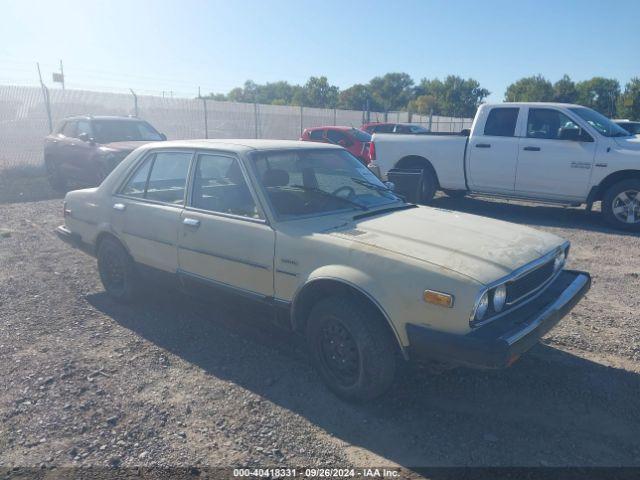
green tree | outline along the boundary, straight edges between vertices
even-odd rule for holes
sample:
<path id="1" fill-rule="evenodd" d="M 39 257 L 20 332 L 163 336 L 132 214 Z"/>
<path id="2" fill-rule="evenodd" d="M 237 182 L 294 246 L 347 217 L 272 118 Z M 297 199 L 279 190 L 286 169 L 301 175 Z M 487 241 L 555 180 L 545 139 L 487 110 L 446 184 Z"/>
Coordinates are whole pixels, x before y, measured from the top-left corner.
<path id="1" fill-rule="evenodd" d="M 340 92 L 339 97 L 339 108 L 353 110 L 366 110 L 367 100 L 369 101 L 369 107 L 371 110 L 375 110 L 379 108 L 371 98 L 368 86 L 361 84 L 354 84 L 354 85 Z"/>
<path id="2" fill-rule="evenodd" d="M 302 88 L 300 98 L 304 106 L 323 108 L 334 108 L 337 106 L 339 95 L 339 87 L 329 84 L 327 77 L 313 77 L 312 75 Z"/>
<path id="3" fill-rule="evenodd" d="M 465 117 L 469 117 L 474 115 L 478 107 L 490 93 L 487 89 L 481 87 L 478 81 L 471 78 L 466 79 L 453 75 L 448 75 L 444 81 L 437 79 L 422 79 L 420 83 L 416 88 L 416 94 L 418 98 L 425 95 L 434 99 L 433 104 L 430 106 L 435 114 L 442 115 Z"/>
<path id="4" fill-rule="evenodd" d="M 633 120 L 640 120 L 640 77 L 633 77 L 626 85 L 623 93 L 618 99 L 618 115 L 621 117 Z"/>
<path id="5" fill-rule="evenodd" d="M 371 94 L 371 98 L 386 112 L 393 110 L 398 110 L 406 108 L 407 104 L 413 97 L 413 90 L 412 88 L 414 83 L 411 77 L 405 73 L 388 73 L 381 77 L 374 77 L 369 83 L 369 90 Z"/>
<path id="6" fill-rule="evenodd" d="M 410 111 L 423 115 L 427 115 L 436 110 L 437 105 L 436 98 L 432 95 L 421 95 L 409 102 L 408 107 Z"/>
<path id="7" fill-rule="evenodd" d="M 508 86 L 505 95 L 505 101 L 512 102 L 548 102 L 554 100 L 554 88 L 550 81 L 545 78 L 541 75 L 526 77 L 519 80 Z"/>
<path id="8" fill-rule="evenodd" d="M 574 82 L 570 78 L 566 73 L 564 76 L 553 85 L 554 96 L 553 100 L 556 102 L 565 103 L 576 103 L 578 100 L 578 91 Z"/>
<path id="9" fill-rule="evenodd" d="M 614 79 L 609 79 L 601 77 L 593 77 L 592 79 L 577 83 L 576 87 L 578 92 L 578 102 L 582 105 L 587 106 L 596 110 L 605 115 L 612 117 L 616 116 L 616 105 L 620 92 L 620 85 L 618 81 Z"/>

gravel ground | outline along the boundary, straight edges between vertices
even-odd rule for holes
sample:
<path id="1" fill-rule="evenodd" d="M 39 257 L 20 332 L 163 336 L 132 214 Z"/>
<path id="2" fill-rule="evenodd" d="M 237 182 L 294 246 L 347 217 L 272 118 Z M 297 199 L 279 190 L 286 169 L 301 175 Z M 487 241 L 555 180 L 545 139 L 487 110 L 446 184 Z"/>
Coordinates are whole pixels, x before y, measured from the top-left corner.
<path id="1" fill-rule="evenodd" d="M 471 466 L 640 465 L 640 332 L 638 315 L 640 283 L 640 237 L 606 229 L 597 214 L 588 215 L 582 210 L 475 199 L 454 200 L 441 197 L 435 205 L 525 223 L 572 240 L 570 267 L 589 271 L 593 277 L 592 291 L 539 346 L 506 371 L 486 372 L 457 369 L 437 375 L 423 369 L 407 368 L 389 395 L 363 407 L 343 403 L 326 390 L 309 365 L 299 340 L 271 326 L 261 313 L 223 303 L 207 308 L 161 289 L 143 303 L 130 306 L 115 305 L 102 291 L 94 260 L 60 242 L 51 231 L 61 220 L 61 199 L 0 205 L 0 466 L 131 466 L 135 465 L 200 466 L 345 466 Z"/>

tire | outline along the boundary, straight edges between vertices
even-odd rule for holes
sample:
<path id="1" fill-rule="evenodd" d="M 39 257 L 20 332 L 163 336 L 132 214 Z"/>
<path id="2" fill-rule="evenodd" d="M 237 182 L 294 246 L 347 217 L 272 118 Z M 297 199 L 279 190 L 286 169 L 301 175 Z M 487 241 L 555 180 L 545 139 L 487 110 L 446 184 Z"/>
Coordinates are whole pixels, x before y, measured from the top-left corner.
<path id="1" fill-rule="evenodd" d="M 52 189 L 58 192 L 66 192 L 67 188 L 67 181 L 61 174 L 56 166 L 51 160 L 45 159 L 45 166 L 47 175 L 47 179 Z"/>
<path id="2" fill-rule="evenodd" d="M 97 250 L 98 269 L 101 281 L 107 293 L 113 298 L 118 301 L 128 303 L 136 300 L 139 296 L 140 290 L 138 274 L 135 267 L 135 263 L 119 241 L 111 237 L 107 237 L 100 242 Z"/>
<path id="3" fill-rule="evenodd" d="M 344 296 L 332 296 L 320 300 L 313 308 L 308 319 L 307 330 L 307 340 L 315 367 L 326 384 L 336 395 L 348 401 L 362 402 L 376 398 L 386 392 L 393 383 L 397 367 L 395 340 L 378 317 L 378 312 L 363 302 Z"/>
<path id="4" fill-rule="evenodd" d="M 464 198 L 467 194 L 467 192 L 463 190 L 444 190 L 444 192 L 447 196 L 451 198 L 456 199 Z"/>
<path id="5" fill-rule="evenodd" d="M 630 231 L 640 231 L 640 179 L 623 180 L 611 186 L 605 193 L 602 200 L 602 211 L 605 221 L 615 228 Z"/>
<path id="6" fill-rule="evenodd" d="M 437 188 L 437 182 L 435 174 L 431 168 L 425 168 L 422 170 L 422 174 L 420 190 L 420 203 L 424 204 L 428 204 L 433 198 L 436 192 Z"/>

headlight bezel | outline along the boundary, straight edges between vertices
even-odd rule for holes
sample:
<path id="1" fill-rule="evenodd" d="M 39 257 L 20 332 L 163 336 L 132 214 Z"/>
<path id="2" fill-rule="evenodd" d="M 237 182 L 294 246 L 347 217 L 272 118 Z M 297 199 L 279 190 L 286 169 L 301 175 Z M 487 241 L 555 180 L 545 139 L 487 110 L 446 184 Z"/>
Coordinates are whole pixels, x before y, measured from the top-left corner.
<path id="1" fill-rule="evenodd" d="M 508 293 L 507 287 L 509 282 L 512 282 L 534 269 L 537 264 L 543 264 L 548 262 L 553 259 L 553 273 L 547 282 L 541 285 L 547 285 L 553 281 L 562 271 L 566 264 L 570 248 L 570 244 L 568 241 L 545 255 L 534 261 L 515 270 L 510 274 L 483 287 L 478 293 L 472 310 L 469 319 L 469 323 L 470 327 L 477 327 L 501 317 L 513 309 L 509 307 L 519 308 L 538 295 L 533 293 L 531 299 L 527 299 L 522 303 L 508 305 L 507 301 Z M 496 309 L 494 302 L 496 290 L 502 287 L 505 287 L 505 302 L 500 310 Z M 486 295 L 487 296 L 489 305 L 484 312 L 480 309 L 480 317 L 478 314 L 480 303 Z"/>

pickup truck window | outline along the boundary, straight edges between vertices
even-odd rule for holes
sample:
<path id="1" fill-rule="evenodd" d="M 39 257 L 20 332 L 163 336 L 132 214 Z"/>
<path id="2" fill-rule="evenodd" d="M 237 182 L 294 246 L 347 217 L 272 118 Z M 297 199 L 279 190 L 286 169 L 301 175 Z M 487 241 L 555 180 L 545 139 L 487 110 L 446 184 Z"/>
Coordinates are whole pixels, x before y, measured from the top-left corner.
<path id="1" fill-rule="evenodd" d="M 528 113 L 527 130 L 527 137 L 532 138 L 562 140 L 577 140 L 580 136 L 580 127 L 568 117 L 559 111 L 552 109 L 530 108 Z"/>
<path id="2" fill-rule="evenodd" d="M 198 159 L 193 182 L 192 207 L 215 212 L 224 213 L 252 218 L 261 218 L 241 170 L 237 160 L 228 156 L 212 154 L 200 154 Z"/>
<path id="3" fill-rule="evenodd" d="M 493 136 L 514 137 L 516 125 L 519 112 L 519 108 L 493 108 L 488 115 L 484 130 L 484 135 L 489 136 Z"/>
<path id="4" fill-rule="evenodd" d="M 591 109 L 584 107 L 570 108 L 570 110 L 588 123 L 601 134 L 606 137 L 623 137 L 630 136 L 631 134 L 603 115 Z"/>

